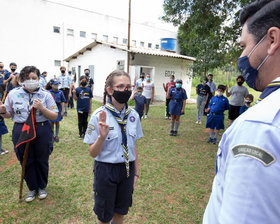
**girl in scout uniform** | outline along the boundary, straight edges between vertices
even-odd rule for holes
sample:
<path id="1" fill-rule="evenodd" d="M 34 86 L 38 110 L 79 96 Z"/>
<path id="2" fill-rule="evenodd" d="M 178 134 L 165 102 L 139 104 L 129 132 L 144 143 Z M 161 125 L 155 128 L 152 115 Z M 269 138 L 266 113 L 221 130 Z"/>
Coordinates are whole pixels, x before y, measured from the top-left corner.
<path id="1" fill-rule="evenodd" d="M 0 113 L 5 118 L 10 118 L 15 122 L 12 131 L 12 139 L 14 146 L 16 146 L 24 124 L 28 117 L 32 107 L 36 108 L 36 121 L 35 125 L 36 133 L 36 138 L 30 142 L 28 157 L 26 165 L 25 178 L 29 191 L 25 200 L 28 202 L 33 201 L 37 192 L 39 199 L 44 199 L 47 195 L 46 188 L 48 181 L 49 161 L 49 157 L 52 147 L 52 130 L 48 119 L 53 120 L 57 118 L 57 107 L 53 98 L 49 92 L 40 88 L 39 87 L 39 80 L 40 72 L 35 66 L 26 66 L 21 71 L 19 75 L 19 81 L 22 87 L 18 87 L 12 90 L 8 95 L 5 101 L 5 104 L 0 103 Z M 22 165 L 25 148 L 25 142 L 19 146 L 14 148 L 17 157 Z"/>
<path id="2" fill-rule="evenodd" d="M 58 138 L 60 124 L 59 122 L 63 119 L 64 111 L 64 105 L 66 102 L 65 96 L 61 90 L 58 90 L 59 81 L 56 79 L 51 79 L 49 83 L 47 84 L 46 88 L 52 95 L 56 103 L 58 110 L 58 114 L 57 119 L 49 121 L 51 122 L 52 131 L 53 130 L 54 132 L 54 123 L 56 127 L 56 129 L 54 137 L 54 141 L 59 142 L 59 136 Z"/>
<path id="3" fill-rule="evenodd" d="M 131 81 L 128 74 L 119 70 L 115 70 L 107 78 L 105 84 L 104 101 L 104 105 L 96 110 L 93 114 L 89 123 L 84 142 L 89 144 L 89 151 L 91 156 L 95 158 L 94 169 L 94 199 L 95 197 L 94 211 L 97 216 L 99 224 L 108 223 L 112 220 L 115 224 L 122 223 L 125 215 L 128 213 L 128 209 L 132 204 L 132 195 L 135 184 L 139 176 L 139 171 L 136 144 L 136 140 L 143 136 L 139 116 L 135 110 L 128 108 L 127 103 L 131 95 Z"/>
<path id="4" fill-rule="evenodd" d="M 186 102 L 187 97 L 185 89 L 182 88 L 182 80 L 176 80 L 176 84 L 175 88 L 169 88 L 167 92 L 167 98 L 169 99 L 171 98 L 169 105 L 169 112 L 171 116 L 171 125 L 170 136 L 176 136 L 178 131 L 178 129 L 180 122 L 180 116 L 184 113 Z M 174 128 L 174 123 L 175 125 L 175 131 Z"/>

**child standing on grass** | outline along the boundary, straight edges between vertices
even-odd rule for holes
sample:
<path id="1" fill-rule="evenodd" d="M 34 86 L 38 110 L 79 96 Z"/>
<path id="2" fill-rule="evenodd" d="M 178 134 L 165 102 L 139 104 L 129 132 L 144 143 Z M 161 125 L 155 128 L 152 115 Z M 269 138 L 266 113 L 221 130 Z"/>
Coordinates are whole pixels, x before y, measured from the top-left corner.
<path id="1" fill-rule="evenodd" d="M 140 119 L 140 121 L 145 111 L 146 105 L 146 97 L 142 95 L 143 91 L 143 88 L 141 87 L 137 87 L 137 89 L 132 96 L 131 100 L 135 100 L 135 106 L 134 110 L 135 109 L 139 115 Z"/>
<path id="2" fill-rule="evenodd" d="M 176 84 L 175 88 L 169 88 L 167 92 L 167 98 L 170 99 L 171 99 L 169 105 L 169 110 L 171 117 L 171 125 L 170 136 L 177 136 L 179 126 L 180 122 L 180 116 L 185 113 L 184 112 L 186 103 L 187 95 L 185 89 L 182 88 L 182 80 L 176 80 Z M 175 126 L 175 131 L 174 128 L 174 124 Z"/>
<path id="3" fill-rule="evenodd" d="M 57 119 L 55 120 L 50 120 L 52 129 L 54 132 L 54 124 L 56 128 L 54 139 L 55 142 L 59 142 L 59 138 L 58 136 L 59 134 L 60 122 L 63 118 L 64 114 L 64 103 L 66 103 L 66 100 L 64 96 L 63 91 L 59 90 L 58 89 L 59 81 L 56 79 L 51 79 L 47 85 L 46 88 L 52 95 L 56 103 L 58 110 L 59 110 Z"/>
<path id="4" fill-rule="evenodd" d="M 92 99 L 93 97 L 91 89 L 89 86 L 87 88 L 87 82 L 88 80 L 86 76 L 81 76 L 80 79 L 80 85 L 77 89 L 73 89 L 73 94 L 74 98 L 77 102 L 78 123 L 79 133 L 79 139 L 82 139 L 84 136 L 87 128 L 88 122 L 88 116 L 92 109 Z"/>
<path id="5" fill-rule="evenodd" d="M 211 112 L 207 116 L 206 128 L 210 128 L 210 136 L 207 142 L 207 143 L 211 143 L 216 144 L 217 142 L 217 138 L 219 134 L 220 129 L 224 129 L 224 111 L 229 109 L 229 102 L 227 98 L 223 96 L 223 94 L 226 88 L 227 87 L 223 85 L 219 85 L 218 87 L 216 96 L 213 96 L 210 101 L 207 109 L 205 109 L 205 112 Z"/>
<path id="6" fill-rule="evenodd" d="M 107 78 L 105 84 L 104 101 L 104 105 L 96 110 L 93 114 L 89 123 L 84 142 L 89 144 L 89 151 L 91 156 L 95 158 L 94 169 L 94 195 L 95 203 L 93 209 L 98 219 L 98 224 L 107 223 L 111 222 L 116 224 L 123 223 L 124 218 L 132 204 L 132 193 L 139 176 L 138 155 L 135 141 L 143 136 L 139 116 L 135 110 L 128 108 L 127 103 L 131 95 L 132 90 L 130 76 L 122 70 L 115 70 Z M 106 96 L 108 98 L 106 104 Z"/>
<path id="7" fill-rule="evenodd" d="M 2 146 L 2 135 L 6 134 L 7 132 L 8 134 L 8 130 L 5 124 L 4 119 L 1 115 L 0 117 L 0 155 L 4 155 L 4 154 L 8 153 L 8 151 L 3 149 Z"/>
<path id="8" fill-rule="evenodd" d="M 240 109 L 240 114 L 241 114 L 248 110 L 249 106 L 250 108 L 251 106 L 252 101 L 253 103 L 254 97 L 252 94 L 248 94 L 245 98 L 245 103 Z"/>

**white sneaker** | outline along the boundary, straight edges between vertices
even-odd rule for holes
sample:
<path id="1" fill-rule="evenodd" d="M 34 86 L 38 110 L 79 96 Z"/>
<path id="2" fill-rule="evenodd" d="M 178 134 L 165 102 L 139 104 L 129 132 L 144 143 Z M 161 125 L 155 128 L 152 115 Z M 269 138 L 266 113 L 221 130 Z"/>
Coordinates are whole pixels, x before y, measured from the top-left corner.
<path id="1" fill-rule="evenodd" d="M 45 189 L 39 189 L 38 192 L 38 198 L 41 199 L 45 199 L 47 197 L 47 193 Z"/>
<path id="2" fill-rule="evenodd" d="M 0 155 L 4 155 L 4 154 L 8 153 L 8 151 L 3 149 L 0 149 Z"/>
<path id="3" fill-rule="evenodd" d="M 144 117 L 144 119 L 147 119 L 148 118 L 146 114 Z"/>
<path id="4" fill-rule="evenodd" d="M 25 199 L 26 202 L 30 202 L 34 200 L 35 198 L 36 192 L 34 189 L 33 191 L 29 191 Z"/>
<path id="5" fill-rule="evenodd" d="M 199 124 L 199 121 L 196 121 L 196 124 Z"/>
<path id="6" fill-rule="evenodd" d="M 201 121 L 199 121 L 198 124 L 201 125 Z"/>

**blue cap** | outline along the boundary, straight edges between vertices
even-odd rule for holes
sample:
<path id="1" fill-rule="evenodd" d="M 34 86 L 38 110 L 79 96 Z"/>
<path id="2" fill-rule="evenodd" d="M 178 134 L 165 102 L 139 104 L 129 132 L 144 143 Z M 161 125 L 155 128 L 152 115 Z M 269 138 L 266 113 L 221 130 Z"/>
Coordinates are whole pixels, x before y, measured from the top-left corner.
<path id="1" fill-rule="evenodd" d="M 51 79 L 50 82 L 51 85 L 56 85 L 61 83 L 56 79 Z"/>

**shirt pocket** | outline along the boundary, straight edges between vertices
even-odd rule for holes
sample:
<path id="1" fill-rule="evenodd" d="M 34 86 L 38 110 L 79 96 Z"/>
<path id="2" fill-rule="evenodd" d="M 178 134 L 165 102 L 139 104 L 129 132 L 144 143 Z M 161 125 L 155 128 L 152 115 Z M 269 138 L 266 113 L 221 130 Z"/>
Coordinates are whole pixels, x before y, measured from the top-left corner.
<path id="1" fill-rule="evenodd" d="M 106 150 L 110 151 L 114 151 L 118 146 L 118 133 L 115 131 L 109 131 L 109 132 L 106 138 L 103 146 Z"/>
<path id="2" fill-rule="evenodd" d="M 136 130 L 132 129 L 134 130 L 129 130 L 127 134 L 127 140 L 128 148 L 132 150 L 133 151 L 134 151 L 136 140 Z"/>

